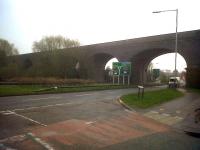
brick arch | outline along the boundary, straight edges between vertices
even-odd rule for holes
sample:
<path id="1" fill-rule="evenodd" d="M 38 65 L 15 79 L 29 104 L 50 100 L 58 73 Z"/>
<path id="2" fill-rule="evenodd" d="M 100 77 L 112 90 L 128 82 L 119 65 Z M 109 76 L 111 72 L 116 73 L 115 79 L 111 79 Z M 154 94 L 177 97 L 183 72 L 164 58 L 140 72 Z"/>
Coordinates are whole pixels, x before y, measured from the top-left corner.
<path id="1" fill-rule="evenodd" d="M 131 60 L 132 64 L 132 69 L 131 82 L 135 84 L 144 84 L 145 78 L 145 71 L 147 68 L 149 63 L 155 58 L 159 56 L 164 54 L 173 52 L 173 51 L 169 49 L 162 48 L 156 49 L 156 48 L 154 49 L 146 49 L 143 51 L 133 56 L 132 56 Z"/>
<path id="2" fill-rule="evenodd" d="M 90 62 L 90 66 L 92 69 L 89 74 L 90 74 L 91 77 L 94 77 L 95 80 L 99 82 L 104 82 L 104 76 L 105 70 L 104 68 L 106 64 L 110 59 L 115 58 L 115 56 L 108 53 L 97 53 L 95 54 L 89 58 Z"/>

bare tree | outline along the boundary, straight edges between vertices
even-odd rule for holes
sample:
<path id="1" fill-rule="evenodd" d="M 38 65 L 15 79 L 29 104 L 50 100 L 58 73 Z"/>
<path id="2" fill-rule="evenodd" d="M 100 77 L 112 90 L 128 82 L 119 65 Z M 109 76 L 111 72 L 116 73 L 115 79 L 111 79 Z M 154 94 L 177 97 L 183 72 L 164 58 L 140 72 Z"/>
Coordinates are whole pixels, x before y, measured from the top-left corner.
<path id="1" fill-rule="evenodd" d="M 13 46 L 15 45 L 10 43 L 6 40 L 2 39 L 0 39 L 0 53 L 5 55 L 8 56 L 15 55 L 19 54 L 18 50 Z"/>
<path id="2" fill-rule="evenodd" d="M 52 51 L 65 48 L 75 47 L 80 46 L 80 45 L 79 41 L 66 38 L 65 38 L 61 36 L 47 36 L 43 38 L 39 41 L 37 42 L 36 40 L 33 44 L 33 49 L 32 47 L 33 52 Z"/>

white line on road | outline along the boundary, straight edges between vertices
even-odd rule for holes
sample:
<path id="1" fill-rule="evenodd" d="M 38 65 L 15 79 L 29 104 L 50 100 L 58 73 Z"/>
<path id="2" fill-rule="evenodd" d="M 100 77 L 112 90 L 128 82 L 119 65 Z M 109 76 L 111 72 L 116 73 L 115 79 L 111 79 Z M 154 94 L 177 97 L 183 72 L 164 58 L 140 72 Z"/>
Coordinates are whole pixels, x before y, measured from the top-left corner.
<path id="1" fill-rule="evenodd" d="M 83 96 L 94 95 L 92 94 L 83 94 L 79 95 L 74 95 L 77 96 Z"/>
<path id="2" fill-rule="evenodd" d="M 95 123 L 97 121 L 90 121 L 88 122 L 84 123 L 87 125 L 89 125 Z"/>
<path id="3" fill-rule="evenodd" d="M 52 99 L 60 99 L 62 97 L 46 97 L 42 98 L 31 98 L 26 100 L 39 100 Z"/>
<path id="4" fill-rule="evenodd" d="M 129 113 L 135 113 L 135 111 L 126 109 L 123 110 Z"/>
<path id="5" fill-rule="evenodd" d="M 23 118 L 30 121 L 43 126 L 48 126 L 44 124 L 39 122 L 27 117 L 16 113 L 12 111 L 9 112 L 11 112 L 15 115 Z"/>
<path id="6" fill-rule="evenodd" d="M 16 109 L 11 110 L 13 111 L 19 111 L 28 110 L 35 109 L 44 108 L 51 107 L 60 106 L 72 104 L 73 103 L 57 103 L 59 104 L 47 105 L 35 107 L 22 108 Z"/>
<path id="7" fill-rule="evenodd" d="M 27 137 L 23 134 L 22 135 L 18 135 L 10 137 L 3 139 L 0 140 L 0 143 L 7 142 L 14 142 L 19 141 L 17 142 L 22 141 Z"/>
<path id="8" fill-rule="evenodd" d="M 45 149 L 49 150 L 53 150 L 55 149 L 46 142 L 37 137 L 32 133 L 28 133 L 27 135 L 31 136 L 36 142 L 42 145 Z"/>
<path id="9" fill-rule="evenodd" d="M 11 111 L 5 111 L 0 113 L 4 114 L 2 115 L 8 115 L 15 114 Z"/>

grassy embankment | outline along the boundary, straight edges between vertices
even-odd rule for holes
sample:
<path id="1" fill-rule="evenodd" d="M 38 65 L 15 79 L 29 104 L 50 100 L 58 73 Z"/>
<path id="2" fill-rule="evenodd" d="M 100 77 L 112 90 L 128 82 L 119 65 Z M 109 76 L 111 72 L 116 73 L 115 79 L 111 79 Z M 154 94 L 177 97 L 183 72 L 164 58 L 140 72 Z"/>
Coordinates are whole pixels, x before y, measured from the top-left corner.
<path id="1" fill-rule="evenodd" d="M 143 99 L 138 97 L 137 93 L 124 95 L 121 98 L 122 101 L 129 106 L 135 108 L 135 107 L 140 108 L 146 108 L 150 107 L 166 102 L 180 97 L 184 95 L 183 93 L 175 89 L 161 89 L 163 90 L 153 91 L 145 92 L 144 95 Z"/>
<path id="2" fill-rule="evenodd" d="M 56 89 L 55 86 L 35 85 L 0 85 L 0 96 L 6 96 L 23 95 L 38 94 L 55 93 L 61 93 L 78 92 L 88 91 L 101 90 L 116 89 L 127 88 L 131 88 L 132 86 L 115 85 L 103 84 L 94 84 L 90 85 L 84 85 L 66 86 L 56 86 Z"/>

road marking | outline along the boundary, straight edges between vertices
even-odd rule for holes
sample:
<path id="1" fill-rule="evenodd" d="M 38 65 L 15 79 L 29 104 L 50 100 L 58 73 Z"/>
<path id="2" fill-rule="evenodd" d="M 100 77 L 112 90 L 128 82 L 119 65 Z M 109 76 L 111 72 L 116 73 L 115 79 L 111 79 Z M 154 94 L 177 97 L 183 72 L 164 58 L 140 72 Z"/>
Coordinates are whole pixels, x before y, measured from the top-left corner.
<path id="1" fill-rule="evenodd" d="M 18 116 L 30 121 L 40 125 L 43 126 L 48 126 L 44 124 L 32 119 L 22 115 L 18 114 L 15 112 L 12 113 L 17 116 Z M 12 112 L 11 110 L 10 112 Z"/>
<path id="2" fill-rule="evenodd" d="M 126 112 L 131 113 L 135 113 L 137 111 L 132 110 L 124 109 Z"/>
<path id="3" fill-rule="evenodd" d="M 45 149 L 49 150 L 53 150 L 55 149 L 46 142 L 37 137 L 32 133 L 28 133 L 27 135 L 29 136 L 36 142 L 43 146 Z"/>
<path id="4" fill-rule="evenodd" d="M 181 117 L 175 116 L 175 117 L 170 115 L 170 114 L 163 113 L 159 113 L 155 111 L 152 111 L 148 112 L 144 114 L 143 115 L 147 117 L 151 118 L 155 120 L 168 125 L 172 125 L 177 123 L 181 121 L 183 118 Z"/>
<path id="5" fill-rule="evenodd" d="M 7 110 L 8 111 L 1 111 L 0 113 L 4 115 L 8 115 L 15 114 L 11 111 Z"/>
<path id="6" fill-rule="evenodd" d="M 57 103 L 59 104 L 47 105 L 35 107 L 22 108 L 16 109 L 11 110 L 13 111 L 19 111 L 28 110 L 35 109 L 44 108 L 51 107 L 60 106 L 72 104 L 73 103 Z M 75 104 L 75 103 L 74 102 L 74 104 Z"/>
<path id="7" fill-rule="evenodd" d="M 180 122 L 183 118 L 177 116 L 173 117 L 172 116 L 168 117 L 164 118 L 166 119 L 161 119 L 160 122 L 170 125 L 176 124 L 176 123 Z"/>
<path id="8" fill-rule="evenodd" d="M 23 133 L 22 135 L 18 135 L 10 137 L 3 139 L 0 140 L 0 143 L 7 142 L 7 141 L 12 142 L 18 141 L 22 141 L 27 138 L 26 137 Z"/>
<path id="9" fill-rule="evenodd" d="M 79 95 L 74 95 L 79 97 L 83 96 L 94 95 L 92 94 L 83 94 Z"/>
<path id="10" fill-rule="evenodd" d="M 164 108 L 160 108 L 160 111 L 164 111 Z"/>
<path id="11" fill-rule="evenodd" d="M 52 99 L 60 99 L 62 97 L 46 97 L 42 98 L 31 98 L 26 100 L 39 100 Z"/>
<path id="12" fill-rule="evenodd" d="M 90 121 L 88 122 L 84 123 L 88 125 L 95 123 L 97 121 Z"/>
<path id="13" fill-rule="evenodd" d="M 169 114 L 163 113 L 162 115 L 167 117 L 171 115 Z"/>

